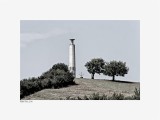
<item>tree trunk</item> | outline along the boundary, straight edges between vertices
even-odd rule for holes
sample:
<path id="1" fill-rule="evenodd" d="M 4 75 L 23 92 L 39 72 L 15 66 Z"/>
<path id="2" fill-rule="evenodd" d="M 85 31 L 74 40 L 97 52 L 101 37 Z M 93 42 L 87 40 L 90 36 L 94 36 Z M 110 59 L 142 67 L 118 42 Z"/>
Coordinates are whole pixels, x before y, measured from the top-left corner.
<path id="1" fill-rule="evenodd" d="M 91 74 L 91 79 L 94 79 L 94 74 Z"/>
<path id="2" fill-rule="evenodd" d="M 115 79 L 115 75 L 113 75 L 113 80 L 112 78 L 113 82 Z"/>

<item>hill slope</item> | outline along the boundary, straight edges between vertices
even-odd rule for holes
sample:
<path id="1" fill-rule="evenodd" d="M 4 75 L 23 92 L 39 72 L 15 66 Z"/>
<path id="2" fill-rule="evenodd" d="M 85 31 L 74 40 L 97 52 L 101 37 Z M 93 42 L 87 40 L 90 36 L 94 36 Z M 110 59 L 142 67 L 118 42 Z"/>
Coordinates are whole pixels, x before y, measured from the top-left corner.
<path id="1" fill-rule="evenodd" d="M 28 96 L 22 99 L 23 100 L 53 100 L 64 99 L 69 96 L 72 97 L 82 97 L 85 95 L 89 96 L 90 95 L 94 93 L 104 94 L 109 96 L 113 94 L 114 92 L 119 93 L 121 93 L 125 95 L 126 96 L 130 96 L 134 94 L 135 87 L 136 88 L 140 89 L 140 83 L 121 82 L 116 82 L 104 80 L 100 80 L 82 79 L 76 78 L 75 81 L 77 85 L 74 85 L 63 88 L 57 89 L 45 89 Z"/>

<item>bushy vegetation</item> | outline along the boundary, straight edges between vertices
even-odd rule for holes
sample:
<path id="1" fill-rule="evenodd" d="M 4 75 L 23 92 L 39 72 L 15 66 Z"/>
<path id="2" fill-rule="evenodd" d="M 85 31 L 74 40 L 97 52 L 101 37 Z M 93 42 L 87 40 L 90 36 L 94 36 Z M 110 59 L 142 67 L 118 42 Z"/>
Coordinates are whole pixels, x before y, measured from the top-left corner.
<path id="1" fill-rule="evenodd" d="M 66 97 L 65 101 L 66 100 L 140 100 L 140 89 L 139 91 L 136 87 L 134 93 L 134 95 L 133 96 L 129 96 L 125 97 L 123 94 L 119 93 L 120 94 L 114 93 L 110 96 L 104 95 L 106 94 L 101 95 L 98 93 L 94 93 L 88 97 L 86 95 L 83 97 L 78 97 L 80 96 L 76 97 L 69 97 L 71 96 Z"/>
<path id="2" fill-rule="evenodd" d="M 62 63 L 58 63 L 58 64 L 53 65 L 53 67 L 49 70 L 41 75 L 40 77 L 36 78 L 32 77 L 34 78 L 25 79 L 21 80 L 20 83 L 20 97 L 21 99 L 25 96 L 32 94 L 43 89 L 50 88 L 55 88 L 55 89 L 67 86 L 73 84 L 74 84 L 74 78 L 72 74 L 72 73 L 69 72 L 67 65 L 66 65 Z"/>
<path id="3" fill-rule="evenodd" d="M 140 100 L 140 89 L 135 88 L 134 95 L 131 97 L 134 99 Z"/>

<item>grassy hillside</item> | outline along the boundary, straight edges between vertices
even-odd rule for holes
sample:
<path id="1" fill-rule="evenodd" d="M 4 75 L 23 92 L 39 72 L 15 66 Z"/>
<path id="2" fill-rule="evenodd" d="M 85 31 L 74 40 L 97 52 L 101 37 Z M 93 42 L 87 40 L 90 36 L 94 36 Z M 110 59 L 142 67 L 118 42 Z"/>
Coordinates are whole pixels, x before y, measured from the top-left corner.
<path id="1" fill-rule="evenodd" d="M 45 89 L 28 96 L 22 99 L 23 100 L 53 100 L 64 99 L 69 96 L 72 97 L 77 97 L 89 96 L 94 93 L 99 93 L 100 95 L 104 94 L 108 96 L 111 96 L 114 92 L 117 93 L 121 93 L 126 96 L 132 96 L 134 93 L 135 88 L 140 88 L 140 84 L 139 83 L 125 82 L 115 82 L 107 80 L 100 80 L 82 79 L 77 78 L 75 79 L 76 85 L 74 85 L 58 89 Z"/>

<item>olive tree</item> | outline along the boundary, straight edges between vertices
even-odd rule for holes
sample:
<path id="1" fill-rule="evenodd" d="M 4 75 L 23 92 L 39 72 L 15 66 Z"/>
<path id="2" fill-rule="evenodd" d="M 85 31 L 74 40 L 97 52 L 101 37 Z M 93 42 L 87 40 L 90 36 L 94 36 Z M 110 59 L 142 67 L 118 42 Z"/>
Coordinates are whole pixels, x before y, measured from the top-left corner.
<path id="1" fill-rule="evenodd" d="M 115 76 L 124 76 L 122 77 L 126 76 L 124 75 L 128 73 L 129 69 L 126 65 L 126 62 L 118 61 L 112 61 L 108 62 L 105 64 L 103 74 L 106 75 L 111 76 L 113 81 L 115 80 Z"/>
<path id="2" fill-rule="evenodd" d="M 103 69 L 105 64 L 104 60 L 100 58 L 95 58 L 85 64 L 85 66 L 87 69 L 87 70 L 91 75 L 91 79 L 94 79 L 95 72 L 96 73 L 98 74 L 103 73 Z"/>

